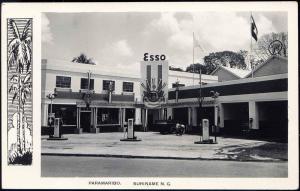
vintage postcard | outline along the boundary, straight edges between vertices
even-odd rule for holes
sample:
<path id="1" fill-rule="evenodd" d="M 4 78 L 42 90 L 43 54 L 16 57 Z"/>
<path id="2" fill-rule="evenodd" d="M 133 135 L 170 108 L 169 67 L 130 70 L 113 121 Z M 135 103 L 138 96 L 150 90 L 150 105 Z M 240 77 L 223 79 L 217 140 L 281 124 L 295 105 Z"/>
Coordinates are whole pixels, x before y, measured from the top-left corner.
<path id="1" fill-rule="evenodd" d="M 298 108 L 298 11 L 296 2 L 250 2 L 226 3 L 175 2 L 137 3 L 1 3 L 1 76 L 2 178 L 3 188 L 36 189 L 195 189 L 297 189 L 299 185 Z"/>

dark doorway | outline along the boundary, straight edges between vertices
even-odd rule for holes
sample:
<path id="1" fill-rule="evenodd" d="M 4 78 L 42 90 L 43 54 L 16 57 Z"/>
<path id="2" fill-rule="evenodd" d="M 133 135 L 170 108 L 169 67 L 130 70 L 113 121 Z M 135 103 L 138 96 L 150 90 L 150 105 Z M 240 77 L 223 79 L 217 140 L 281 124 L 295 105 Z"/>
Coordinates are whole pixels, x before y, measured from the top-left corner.
<path id="1" fill-rule="evenodd" d="M 249 111 L 248 102 L 243 102 L 239 103 L 229 103 L 223 104 L 224 110 L 224 134 L 228 135 L 239 136 L 244 136 L 247 131 L 249 128 Z"/>
<path id="2" fill-rule="evenodd" d="M 283 142 L 287 142 L 288 136 L 288 102 L 286 101 L 271 101 L 269 102 L 258 102 L 259 114 L 259 127 L 260 135 L 264 138 L 269 138 L 278 141 Z"/>
<path id="3" fill-rule="evenodd" d="M 174 108 L 173 111 L 174 120 L 177 124 L 177 122 L 183 124 L 188 124 L 188 108 Z"/>
<path id="4" fill-rule="evenodd" d="M 83 132 L 90 132 L 91 122 L 91 112 L 81 112 L 80 121 L 80 126 L 83 130 Z"/>
<path id="5" fill-rule="evenodd" d="M 149 109 L 148 112 L 148 122 L 147 120 L 148 126 L 148 130 L 153 131 L 158 131 L 158 129 L 155 124 L 158 119 L 159 121 L 159 111 L 156 109 Z"/>

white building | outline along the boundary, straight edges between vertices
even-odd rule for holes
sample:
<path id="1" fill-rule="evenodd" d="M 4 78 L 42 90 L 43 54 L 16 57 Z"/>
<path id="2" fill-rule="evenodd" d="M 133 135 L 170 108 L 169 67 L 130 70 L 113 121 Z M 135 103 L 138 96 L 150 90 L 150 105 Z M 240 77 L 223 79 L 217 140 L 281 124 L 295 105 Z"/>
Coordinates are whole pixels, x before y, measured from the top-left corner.
<path id="1" fill-rule="evenodd" d="M 42 59 L 42 94 L 42 126 L 48 126 L 48 117 L 51 112 L 51 101 L 47 96 L 55 93 L 56 97 L 52 101 L 52 113 L 55 113 L 55 117 L 60 117 L 63 119 L 65 132 L 90 132 L 109 131 L 121 131 L 129 118 L 134 118 L 135 125 L 143 130 L 147 130 L 148 120 L 153 121 L 161 118 L 159 113 L 161 109 L 160 105 L 155 105 L 151 106 L 146 103 L 153 103 L 144 100 L 144 89 L 142 85 L 147 86 L 146 79 L 150 80 L 150 89 L 153 90 L 151 95 L 155 95 L 157 89 L 164 85 L 162 89 L 165 97 L 160 104 L 164 104 L 168 102 L 168 90 L 169 84 L 174 84 L 179 81 L 181 86 L 187 86 L 191 84 L 192 74 L 182 72 L 168 71 L 168 62 L 142 61 L 140 74 L 129 73 L 122 73 L 119 71 L 105 71 L 98 65 L 84 64 L 58 60 L 50 60 Z M 217 76 L 203 75 L 203 82 L 208 83 L 217 82 Z M 88 73 L 91 72 L 90 82 L 91 96 L 89 106 L 87 109 Z M 111 96 L 109 89 L 111 83 L 112 89 Z M 147 76 L 147 72 L 150 73 L 150 77 Z M 195 83 L 198 78 L 195 77 Z M 162 80 L 159 86 L 160 80 Z"/>
<path id="2" fill-rule="evenodd" d="M 250 130 L 265 135 L 287 136 L 287 59 L 274 56 L 253 71 L 253 78 L 251 73 L 238 77 L 231 72 L 225 71 L 223 67 L 216 68 L 216 72 L 224 81 L 218 83 L 218 76 L 202 75 L 202 82 L 201 95 L 204 99 L 201 112 L 199 110 L 199 77 L 195 74 L 168 70 L 168 61 L 141 61 L 140 74 L 126 74 L 115 71 L 103 71 L 100 66 L 96 65 L 83 64 L 53 60 L 43 60 L 42 65 L 42 126 L 47 126 L 48 114 L 51 110 L 51 102 L 46 95 L 57 93 L 57 97 L 53 101 L 53 111 L 56 117 L 61 117 L 64 122 L 64 132 L 87 132 L 122 131 L 128 119 L 133 117 L 136 129 L 147 131 L 159 131 L 155 124 L 157 120 L 163 120 L 172 119 L 188 126 L 188 131 L 201 131 L 199 125 L 204 117 L 209 119 L 211 125 L 219 126 L 222 132 L 237 134 Z M 93 94 L 88 94 L 88 71 L 91 71 L 90 90 Z M 211 91 L 218 92 L 220 96 L 215 100 L 211 96 Z M 233 79 L 222 77 L 223 74 L 231 74 Z"/>

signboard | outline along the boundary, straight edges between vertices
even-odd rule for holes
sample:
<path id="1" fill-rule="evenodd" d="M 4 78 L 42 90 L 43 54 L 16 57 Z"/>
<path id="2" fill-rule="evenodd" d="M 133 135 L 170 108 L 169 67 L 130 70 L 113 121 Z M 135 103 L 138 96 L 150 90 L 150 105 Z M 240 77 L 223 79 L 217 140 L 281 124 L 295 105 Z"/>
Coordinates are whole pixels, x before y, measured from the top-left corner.
<path id="1" fill-rule="evenodd" d="M 134 137 L 133 121 L 133 119 L 128 119 L 128 129 L 127 138 L 129 139 L 133 139 Z"/>
<path id="2" fill-rule="evenodd" d="M 143 59 L 145 61 L 162 61 L 166 60 L 166 56 L 164 54 L 158 55 L 152 55 L 148 53 L 145 53 Z"/>
<path id="3" fill-rule="evenodd" d="M 59 120 L 60 122 L 60 118 L 55 118 L 54 123 L 54 133 L 53 137 L 59 137 L 59 131 L 60 125 Z"/>
<path id="4" fill-rule="evenodd" d="M 202 122 L 202 135 L 203 141 L 208 141 L 210 137 L 209 136 L 209 120 L 207 119 L 203 119 Z"/>

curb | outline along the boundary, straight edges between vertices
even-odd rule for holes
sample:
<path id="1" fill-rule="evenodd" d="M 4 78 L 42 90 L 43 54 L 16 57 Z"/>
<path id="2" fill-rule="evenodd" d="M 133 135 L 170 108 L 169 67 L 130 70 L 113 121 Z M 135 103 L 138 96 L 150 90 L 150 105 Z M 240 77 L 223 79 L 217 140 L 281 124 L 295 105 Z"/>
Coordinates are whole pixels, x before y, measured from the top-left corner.
<path id="1" fill-rule="evenodd" d="M 287 159 L 269 160 L 259 160 L 253 159 L 249 160 L 241 159 L 228 159 L 208 158 L 203 158 L 199 157 L 195 158 L 187 157 L 174 157 L 154 156 L 145 156 L 125 155 L 121 155 L 101 154 L 89 154 L 69 153 L 41 153 L 42 156 L 68 156 L 87 157 L 96 157 L 115 158 L 128 158 L 147 159 L 166 159 L 185 160 L 194 160 L 213 161 L 229 161 L 248 162 L 285 162 L 289 161 Z"/>

